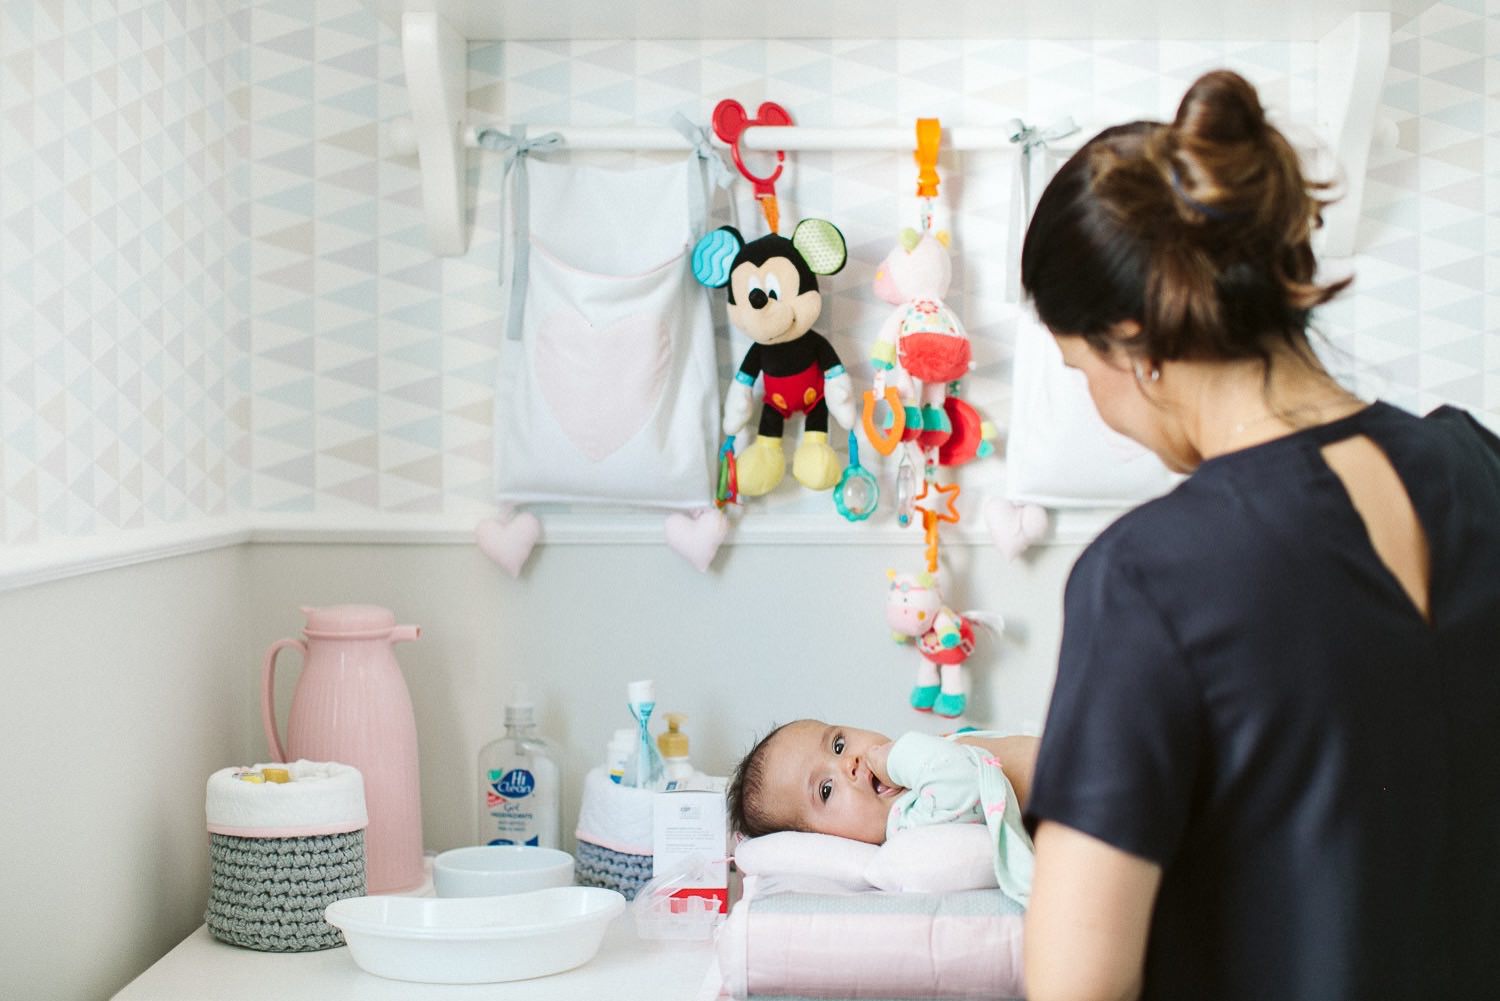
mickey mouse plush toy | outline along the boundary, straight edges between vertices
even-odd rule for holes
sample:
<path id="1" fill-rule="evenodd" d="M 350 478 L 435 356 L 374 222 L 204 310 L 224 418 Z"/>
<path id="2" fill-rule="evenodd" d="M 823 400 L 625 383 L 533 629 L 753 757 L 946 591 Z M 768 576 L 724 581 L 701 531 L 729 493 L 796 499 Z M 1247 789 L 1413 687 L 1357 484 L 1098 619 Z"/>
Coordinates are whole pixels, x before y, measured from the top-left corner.
<path id="1" fill-rule="evenodd" d="M 852 428 L 856 416 L 851 381 L 831 343 L 811 328 L 822 310 L 816 275 L 831 275 L 843 269 L 847 256 L 845 242 L 839 230 L 826 220 L 804 219 L 789 239 L 773 233 L 747 243 L 735 227 L 724 226 L 699 239 L 692 256 L 694 275 L 701 284 L 713 288 L 728 287 L 728 319 L 755 342 L 747 352 L 726 397 L 723 429 L 726 435 L 736 435 L 749 421 L 753 404 L 751 389 L 758 376 L 764 379 L 764 400 L 757 438 L 737 459 L 738 489 L 745 496 L 760 496 L 773 490 L 783 478 L 786 464 L 781 442 L 786 419 L 798 412 L 806 412 L 804 433 L 792 461 L 793 476 L 809 489 L 826 490 L 836 485 L 841 473 L 840 461 L 827 440 L 830 410 L 841 425 Z"/>

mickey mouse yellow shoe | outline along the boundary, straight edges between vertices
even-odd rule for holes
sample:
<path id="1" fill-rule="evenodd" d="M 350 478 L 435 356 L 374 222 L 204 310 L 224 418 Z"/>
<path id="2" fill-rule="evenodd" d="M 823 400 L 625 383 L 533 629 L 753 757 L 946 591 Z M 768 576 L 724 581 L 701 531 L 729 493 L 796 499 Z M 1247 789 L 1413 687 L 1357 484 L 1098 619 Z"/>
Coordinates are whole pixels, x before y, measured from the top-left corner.
<path id="1" fill-rule="evenodd" d="M 839 481 L 842 470 L 837 454 L 827 442 L 827 432 L 805 432 L 793 458 L 793 476 L 807 488 L 815 490 L 829 490 Z"/>
<path id="2" fill-rule="evenodd" d="M 737 487 L 740 494 L 751 497 L 763 495 L 773 490 L 781 481 L 785 474 L 786 463 L 781 438 L 762 435 L 756 438 L 736 460 Z"/>

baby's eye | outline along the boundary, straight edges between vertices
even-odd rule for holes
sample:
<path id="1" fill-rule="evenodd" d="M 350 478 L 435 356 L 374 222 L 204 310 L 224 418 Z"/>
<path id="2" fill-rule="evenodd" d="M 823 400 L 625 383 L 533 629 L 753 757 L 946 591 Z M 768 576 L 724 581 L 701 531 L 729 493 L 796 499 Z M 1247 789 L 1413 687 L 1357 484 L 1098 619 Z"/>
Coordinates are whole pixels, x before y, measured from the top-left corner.
<path id="1" fill-rule="evenodd" d="M 832 789 L 832 782 L 826 779 L 819 787 L 819 796 L 821 801 L 826 803 L 831 795 Z"/>
<path id="2" fill-rule="evenodd" d="M 835 736 L 833 743 L 833 749 L 835 754 L 838 755 L 842 753 L 845 745 L 845 739 L 841 736 Z"/>

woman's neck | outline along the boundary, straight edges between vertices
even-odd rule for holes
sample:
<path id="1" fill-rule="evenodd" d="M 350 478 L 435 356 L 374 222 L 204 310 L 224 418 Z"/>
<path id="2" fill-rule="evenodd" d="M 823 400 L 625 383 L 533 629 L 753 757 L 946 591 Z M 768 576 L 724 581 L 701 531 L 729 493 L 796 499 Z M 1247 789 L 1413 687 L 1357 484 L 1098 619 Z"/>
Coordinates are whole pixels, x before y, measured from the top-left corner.
<path id="1" fill-rule="evenodd" d="M 1181 407 L 1181 431 L 1195 452 L 1204 460 L 1279 438 L 1302 429 L 1340 419 L 1362 408 L 1365 403 L 1340 385 L 1312 358 L 1289 348 L 1273 350 L 1269 370 L 1259 361 L 1234 362 L 1184 362 L 1172 363 Z"/>

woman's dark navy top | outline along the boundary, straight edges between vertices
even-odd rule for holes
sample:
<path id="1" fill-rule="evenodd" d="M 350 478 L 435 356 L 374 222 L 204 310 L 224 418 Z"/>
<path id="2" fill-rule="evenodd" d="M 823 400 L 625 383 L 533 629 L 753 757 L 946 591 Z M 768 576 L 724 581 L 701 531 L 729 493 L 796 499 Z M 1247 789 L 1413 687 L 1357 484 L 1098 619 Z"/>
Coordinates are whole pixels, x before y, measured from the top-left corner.
<path id="1" fill-rule="evenodd" d="M 1500 998 L 1500 441 L 1464 412 L 1445 407 L 1422 419 L 1378 402 L 1347 418 L 1206 461 L 1174 491 L 1123 516 L 1086 548 L 1068 581 L 1060 661 L 1027 821 L 1054 820 L 1163 867 L 1148 937 L 1144 998 L 1194 1001 Z M 1430 547 L 1430 621 L 1425 619 L 1376 553 L 1341 481 L 1321 457 L 1324 444 L 1364 434 L 1385 453 L 1406 488 Z"/>

